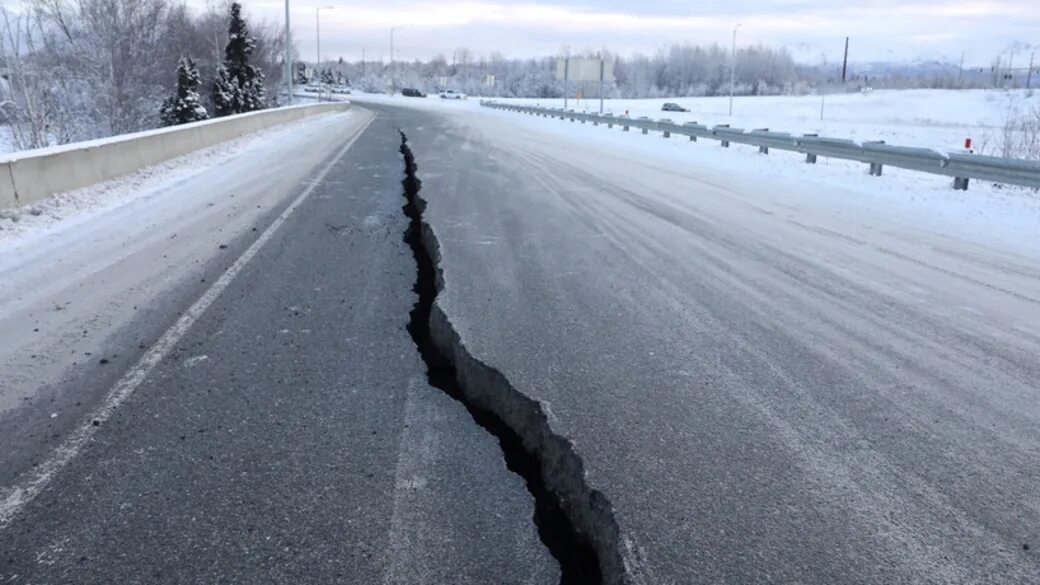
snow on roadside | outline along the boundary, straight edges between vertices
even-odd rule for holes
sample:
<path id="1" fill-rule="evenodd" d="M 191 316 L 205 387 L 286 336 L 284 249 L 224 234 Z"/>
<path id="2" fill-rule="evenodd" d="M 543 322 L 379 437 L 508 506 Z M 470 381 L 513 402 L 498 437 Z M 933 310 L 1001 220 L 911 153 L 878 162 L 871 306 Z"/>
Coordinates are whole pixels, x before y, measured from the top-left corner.
<path id="1" fill-rule="evenodd" d="M 847 93 L 830 95 L 782 96 L 739 96 L 735 97 L 733 117 L 729 115 L 729 98 L 725 96 L 627 100 L 605 100 L 605 111 L 619 115 L 627 112 L 633 117 L 668 118 L 680 123 L 695 121 L 710 126 L 727 124 L 748 130 L 762 128 L 795 134 L 816 133 L 825 136 L 863 141 L 884 140 L 889 144 L 933 148 L 944 151 L 955 151 L 962 148 L 965 138 L 972 138 L 974 147 L 994 148 L 1008 114 L 1017 110 L 1020 114 L 1040 105 L 1040 92 L 1023 90 L 878 90 L 867 93 Z M 563 99 L 506 99 L 495 99 L 503 103 L 563 107 Z M 599 112 L 599 100 L 569 100 L 569 107 L 580 111 Z M 662 111 L 662 105 L 669 101 L 691 110 L 687 113 Z"/>
<path id="2" fill-rule="evenodd" d="M 36 203 L 0 211 L 0 250 L 13 244 L 30 233 L 45 236 L 48 228 L 73 221 L 85 221 L 91 217 L 122 205 L 145 193 L 153 192 L 167 185 L 187 179 L 220 164 L 229 157 L 240 153 L 261 142 L 276 141 L 281 137 L 295 131 L 301 125 L 311 123 L 317 118 L 337 114 L 324 114 L 306 118 L 253 133 L 172 159 L 111 180 L 57 195 Z"/>
<path id="3" fill-rule="evenodd" d="M 638 158 L 645 163 L 674 167 L 692 175 L 775 196 L 778 191 L 795 204 L 833 207 L 841 212 L 851 209 L 864 216 L 880 217 L 909 226 L 997 247 L 1030 257 L 1040 257 L 1040 193 L 1032 189 L 973 181 L 968 191 L 953 191 L 951 178 L 889 167 L 885 167 L 883 177 L 868 176 L 866 164 L 821 157 L 816 165 L 806 164 L 804 155 L 773 150 L 769 155 L 760 154 L 756 147 L 739 145 L 723 148 L 714 140 L 689 141 L 686 137 L 663 138 L 660 133 L 623 132 L 617 127 L 610 131 L 605 127 L 481 108 L 482 117 L 470 116 L 473 124 L 486 124 L 490 118 L 574 141 L 580 147 L 602 151 L 618 157 Z"/>

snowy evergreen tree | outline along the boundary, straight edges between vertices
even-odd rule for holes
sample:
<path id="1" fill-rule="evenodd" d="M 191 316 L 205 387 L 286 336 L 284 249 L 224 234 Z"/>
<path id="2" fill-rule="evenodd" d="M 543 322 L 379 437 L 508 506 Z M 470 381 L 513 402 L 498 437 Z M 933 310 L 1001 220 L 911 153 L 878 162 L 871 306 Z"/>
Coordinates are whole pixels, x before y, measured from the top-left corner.
<path id="1" fill-rule="evenodd" d="M 213 85 L 212 98 L 216 116 L 221 117 L 237 113 L 241 111 L 242 94 L 241 89 L 230 77 L 225 66 L 222 64 L 218 65 Z"/>
<path id="2" fill-rule="evenodd" d="M 241 87 L 241 112 L 247 112 L 261 110 L 265 108 L 265 98 L 264 77 L 262 72 L 258 70 L 254 70 L 252 78 L 245 82 Z"/>
<path id="3" fill-rule="evenodd" d="M 209 115 L 205 108 L 201 103 L 199 89 L 201 82 L 198 70 L 193 59 L 186 57 L 179 61 L 177 72 L 177 85 L 176 94 L 167 98 L 163 103 L 160 109 L 160 117 L 163 125 L 170 126 L 188 123 L 207 119 Z"/>
<path id="4" fill-rule="evenodd" d="M 250 58 L 256 45 L 241 14 L 241 5 L 234 1 L 230 6 L 229 14 L 228 43 L 225 49 L 225 59 L 223 65 L 219 66 L 213 88 L 213 99 L 219 116 L 258 110 L 265 108 L 264 75 L 260 69 L 250 65 Z"/>
<path id="5" fill-rule="evenodd" d="M 301 86 L 306 85 L 309 81 L 307 73 L 307 67 L 305 63 L 295 62 L 294 65 L 295 73 L 294 84 Z"/>

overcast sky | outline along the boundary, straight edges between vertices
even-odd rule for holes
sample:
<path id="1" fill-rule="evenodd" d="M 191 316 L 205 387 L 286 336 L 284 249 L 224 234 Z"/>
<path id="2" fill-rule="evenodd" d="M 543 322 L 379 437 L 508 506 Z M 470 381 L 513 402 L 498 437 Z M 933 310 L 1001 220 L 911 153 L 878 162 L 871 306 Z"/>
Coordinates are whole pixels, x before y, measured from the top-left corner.
<path id="1" fill-rule="evenodd" d="M 394 35 L 398 59 L 428 58 L 440 53 L 450 59 L 453 48 L 464 46 L 481 55 L 496 51 L 510 57 L 558 54 L 564 45 L 576 50 L 607 48 L 625 54 L 636 52 L 652 53 L 656 48 L 672 43 L 729 44 L 734 26 L 739 22 L 738 44 L 760 43 L 788 47 L 799 61 L 839 60 L 845 35 L 851 36 L 850 60 L 908 62 L 917 59 L 944 58 L 956 62 L 964 51 L 968 64 L 986 64 L 1014 43 L 1040 46 L 1040 0 L 583 0 L 535 0 L 512 2 L 501 0 L 365 0 L 290 0 L 296 46 L 307 61 L 315 58 L 315 8 L 330 5 L 334 9 L 321 11 L 323 58 L 359 59 L 364 48 L 369 59 L 389 59 L 389 27 L 405 26 Z M 284 17 L 284 0 L 242 0 L 248 15 L 280 23 Z M 1031 49 L 1020 48 L 1016 65 L 1026 65 Z M 188 0 L 202 6 L 207 0 Z"/>

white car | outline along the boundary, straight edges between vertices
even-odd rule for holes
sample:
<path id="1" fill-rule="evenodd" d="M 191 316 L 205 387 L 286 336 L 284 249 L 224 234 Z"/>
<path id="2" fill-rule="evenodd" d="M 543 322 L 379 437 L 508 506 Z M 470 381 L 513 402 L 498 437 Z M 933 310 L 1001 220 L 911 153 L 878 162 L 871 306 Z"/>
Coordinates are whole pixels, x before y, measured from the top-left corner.
<path id="1" fill-rule="evenodd" d="M 460 93 L 453 90 L 445 90 L 440 93 L 440 97 L 443 99 L 448 99 L 461 100 L 466 99 L 465 94 Z"/>

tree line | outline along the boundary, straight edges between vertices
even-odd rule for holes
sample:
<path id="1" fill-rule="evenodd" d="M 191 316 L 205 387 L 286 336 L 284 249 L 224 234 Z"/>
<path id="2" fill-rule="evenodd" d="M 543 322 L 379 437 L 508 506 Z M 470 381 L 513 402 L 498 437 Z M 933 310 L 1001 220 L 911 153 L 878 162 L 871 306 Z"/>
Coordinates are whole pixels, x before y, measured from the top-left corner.
<path id="1" fill-rule="evenodd" d="M 787 49 L 758 45 L 737 48 L 735 58 L 730 48 L 715 44 L 705 46 L 687 43 L 662 48 L 652 54 L 619 55 L 607 50 L 570 53 L 578 57 L 601 58 L 612 64 L 614 77 L 605 84 L 604 97 L 625 99 L 727 95 L 730 90 L 730 72 L 735 62 L 733 91 L 738 95 L 805 94 L 823 90 L 827 92 L 856 91 L 864 87 L 915 88 L 944 88 L 997 87 L 976 69 L 959 69 L 955 64 L 931 62 L 908 66 L 885 64 L 851 65 L 845 83 L 841 80 L 841 63 L 808 64 L 796 61 Z M 331 71 L 351 80 L 354 86 L 369 91 L 385 91 L 391 88 L 412 87 L 428 92 L 444 89 L 454 89 L 471 95 L 494 97 L 563 98 L 564 86 L 555 76 L 557 57 L 507 58 L 496 51 L 485 57 L 462 47 L 453 51 L 450 57 L 442 54 L 430 59 L 387 64 L 381 61 L 348 62 L 338 61 L 323 62 L 317 71 Z M 580 92 L 587 97 L 599 97 L 599 83 L 570 83 L 571 98 Z M 313 73 L 313 63 L 307 69 Z"/>
<path id="2" fill-rule="evenodd" d="M 390 87 L 413 87 L 427 91 L 455 89 L 471 95 L 508 97 L 563 98 L 564 86 L 556 77 L 556 57 L 509 59 L 496 52 L 487 57 L 477 56 L 467 48 L 459 48 L 453 52 L 451 60 L 441 54 L 427 61 L 398 62 L 391 66 L 380 62 L 322 63 L 320 69 L 341 72 L 358 86 L 369 91 L 382 91 Z M 605 83 L 604 92 L 607 98 L 640 98 L 723 95 L 730 91 L 730 69 L 734 59 L 729 49 L 716 44 L 707 46 L 684 44 L 664 48 L 651 55 L 636 54 L 626 57 L 607 51 L 587 51 L 572 56 L 601 58 L 612 64 L 614 78 Z M 734 90 L 741 95 L 771 95 L 802 92 L 827 81 L 825 74 L 813 68 L 798 65 L 787 50 L 763 46 L 751 46 L 737 49 Z M 570 92 L 598 98 L 599 83 L 571 83 Z"/>

